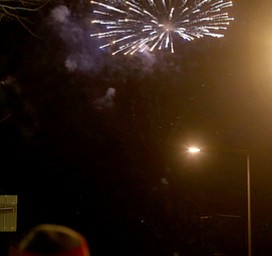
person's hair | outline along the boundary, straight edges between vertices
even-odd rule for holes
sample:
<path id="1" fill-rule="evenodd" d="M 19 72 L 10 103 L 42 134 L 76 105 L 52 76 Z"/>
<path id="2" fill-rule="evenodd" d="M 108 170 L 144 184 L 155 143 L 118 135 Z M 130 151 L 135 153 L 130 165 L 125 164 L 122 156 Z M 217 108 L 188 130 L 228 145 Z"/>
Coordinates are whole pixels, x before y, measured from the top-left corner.
<path id="1" fill-rule="evenodd" d="M 29 230 L 29 232 L 24 235 L 19 244 L 19 255 L 22 256 L 90 256 L 89 248 L 88 247 L 87 242 L 84 236 L 78 232 L 68 227 L 60 225 L 52 224 L 40 224 Z"/>

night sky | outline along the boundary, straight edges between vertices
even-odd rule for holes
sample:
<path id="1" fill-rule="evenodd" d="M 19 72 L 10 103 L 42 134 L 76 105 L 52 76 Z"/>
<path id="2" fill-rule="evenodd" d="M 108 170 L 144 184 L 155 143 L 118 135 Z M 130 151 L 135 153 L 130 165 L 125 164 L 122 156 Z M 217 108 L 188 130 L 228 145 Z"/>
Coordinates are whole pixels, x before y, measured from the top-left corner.
<path id="1" fill-rule="evenodd" d="M 139 56 L 112 55 L 98 49 L 98 41 L 89 37 L 94 28 L 90 23 L 91 8 L 88 1 L 51 2 L 39 12 L 28 14 L 32 23 L 27 23 L 31 33 L 16 21 L 0 21 L 0 134 L 1 194 L 18 194 L 18 236 L 36 224 L 47 222 L 69 225 L 82 232 L 88 238 L 93 256 L 110 254 L 123 256 L 168 255 L 178 256 L 211 255 L 247 255 L 247 236 L 246 154 L 234 150 L 242 149 L 250 153 L 251 173 L 252 239 L 253 255 L 263 256 L 271 255 L 272 221 L 272 158 L 272 30 L 272 0 L 234 0 L 229 13 L 234 19 L 224 33 L 226 37 L 219 39 L 205 37 L 189 42 L 179 38 L 175 40 L 175 54 L 157 50 L 153 55 Z M 186 152 L 186 146 L 199 145 L 206 152 L 192 158 Z M 68 10 L 70 14 L 63 20 L 55 18 Z"/>

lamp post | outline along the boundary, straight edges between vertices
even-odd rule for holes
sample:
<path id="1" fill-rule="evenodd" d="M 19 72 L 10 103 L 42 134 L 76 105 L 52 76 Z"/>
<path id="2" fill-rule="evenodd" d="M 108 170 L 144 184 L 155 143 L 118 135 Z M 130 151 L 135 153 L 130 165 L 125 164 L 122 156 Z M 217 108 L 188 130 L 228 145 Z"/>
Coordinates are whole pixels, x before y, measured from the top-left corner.
<path id="1" fill-rule="evenodd" d="M 247 240 L 248 252 L 248 256 L 252 256 L 252 246 L 251 227 L 251 190 L 250 171 L 250 158 L 249 154 L 247 150 L 237 149 L 233 150 L 236 152 L 246 153 L 246 169 L 247 187 Z M 188 150 L 188 152 L 192 154 L 196 154 L 200 152 L 201 150 L 200 148 L 196 147 L 189 147 Z"/>
<path id="2" fill-rule="evenodd" d="M 250 256 L 252 255 L 251 232 L 251 190 L 250 173 L 250 159 L 248 151 L 246 156 L 247 162 L 247 204 L 248 222 L 248 256 Z"/>

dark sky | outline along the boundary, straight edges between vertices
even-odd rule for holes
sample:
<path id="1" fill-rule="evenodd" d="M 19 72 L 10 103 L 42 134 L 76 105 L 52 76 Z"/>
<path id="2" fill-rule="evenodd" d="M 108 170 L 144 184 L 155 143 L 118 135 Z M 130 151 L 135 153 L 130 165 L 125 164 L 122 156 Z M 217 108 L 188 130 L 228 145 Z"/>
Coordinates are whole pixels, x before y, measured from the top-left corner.
<path id="1" fill-rule="evenodd" d="M 64 3 L 71 13 L 64 22 L 54 19 L 51 12 L 57 6 L 51 5 L 33 18 L 35 24 L 30 26 L 37 36 L 30 34 L 19 23 L 1 23 L 0 72 L 2 82 L 0 88 L 0 112 L 2 119 L 0 123 L 2 185 L 0 189 L 3 194 L 19 194 L 18 225 L 19 233 L 37 223 L 46 222 L 56 222 L 66 224 L 78 229 L 88 236 L 94 256 L 107 254 L 132 255 L 210 255 L 217 250 L 229 255 L 246 255 L 246 156 L 232 150 L 237 148 L 248 150 L 251 162 L 252 224 L 253 252 L 259 256 L 271 254 L 272 176 L 270 172 L 272 143 L 272 87 L 272 51 L 271 14 L 272 2 L 268 0 L 236 0 L 230 13 L 235 19 L 226 30 L 224 39 L 205 38 L 189 42 L 177 40 L 175 54 L 158 52 L 151 58 L 142 58 L 118 55 L 110 56 L 97 50 L 97 41 L 90 39 L 90 12 L 89 3 Z M 206 149 L 206 154 L 196 159 L 188 159 L 183 150 L 191 144 L 199 145 Z M 213 216 L 203 223 L 201 216 Z"/>

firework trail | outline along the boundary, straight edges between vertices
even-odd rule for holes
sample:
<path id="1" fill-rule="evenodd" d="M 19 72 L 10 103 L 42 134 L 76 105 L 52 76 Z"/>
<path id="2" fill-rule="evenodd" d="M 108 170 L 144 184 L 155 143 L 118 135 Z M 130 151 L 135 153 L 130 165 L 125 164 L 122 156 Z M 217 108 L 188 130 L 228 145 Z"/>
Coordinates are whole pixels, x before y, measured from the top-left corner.
<path id="1" fill-rule="evenodd" d="M 231 21 L 233 20 L 225 10 L 233 6 L 232 1 L 220 0 L 127 0 L 111 1 L 103 0 L 101 1 L 91 0 L 91 4 L 94 16 L 92 23 L 98 25 L 98 32 L 90 35 L 92 37 L 98 38 L 103 41 L 106 40 L 105 44 L 100 46 L 100 49 L 109 48 L 113 55 L 118 53 L 129 54 L 134 54 L 135 52 L 152 51 L 155 49 L 161 50 L 165 49 L 174 52 L 174 40 L 176 36 L 189 41 L 206 36 L 218 38 L 224 37 L 223 31 L 226 30 Z"/>

